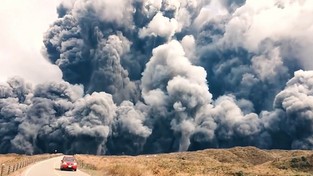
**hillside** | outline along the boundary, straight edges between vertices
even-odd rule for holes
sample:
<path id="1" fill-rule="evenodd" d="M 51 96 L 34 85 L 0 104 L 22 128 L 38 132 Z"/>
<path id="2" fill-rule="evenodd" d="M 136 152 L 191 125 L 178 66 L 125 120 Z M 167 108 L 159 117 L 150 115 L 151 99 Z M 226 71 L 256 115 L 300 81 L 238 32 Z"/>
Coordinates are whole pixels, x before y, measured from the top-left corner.
<path id="1" fill-rule="evenodd" d="M 81 155 L 77 155 L 77 157 L 81 162 L 81 166 L 87 172 L 94 176 L 114 175 L 127 176 L 146 176 L 159 175 L 157 176 L 177 175 L 181 176 L 194 175 L 198 176 L 203 175 L 221 176 L 225 175 L 234 176 L 291 176 L 313 175 L 313 152 L 304 150 L 293 150 L 289 151 L 283 150 L 263 150 L 253 147 L 235 147 L 237 148 L 225 149 L 210 149 L 193 152 L 183 152 L 167 154 L 132 156 L 103 156 Z"/>
<path id="2" fill-rule="evenodd" d="M 313 151 L 307 150 L 263 150 L 253 147 L 237 147 L 229 149 L 210 149 L 193 152 L 181 152 L 166 154 L 131 156 L 106 156 L 84 155 L 75 155 L 79 161 L 79 168 L 94 176 L 177 176 L 185 176 L 189 175 L 198 176 L 270 176 L 304 176 L 313 175 Z M 53 155 L 39 155 L 29 156 L 13 154 L 0 155 L 0 164 L 15 166 L 22 163 L 26 165 L 33 163 L 37 160 L 41 160 L 46 158 L 53 157 Z M 9 175 L 15 176 L 22 171 L 24 167 L 17 170 L 19 171 Z"/>
<path id="3" fill-rule="evenodd" d="M 60 154 L 50 154 L 32 155 L 28 155 L 10 154 L 0 154 L 0 176 L 20 176 L 20 175 L 24 170 L 26 168 L 30 165 L 31 165 L 39 161 L 45 160 L 49 158 L 53 158 L 54 157 L 62 155 Z"/>

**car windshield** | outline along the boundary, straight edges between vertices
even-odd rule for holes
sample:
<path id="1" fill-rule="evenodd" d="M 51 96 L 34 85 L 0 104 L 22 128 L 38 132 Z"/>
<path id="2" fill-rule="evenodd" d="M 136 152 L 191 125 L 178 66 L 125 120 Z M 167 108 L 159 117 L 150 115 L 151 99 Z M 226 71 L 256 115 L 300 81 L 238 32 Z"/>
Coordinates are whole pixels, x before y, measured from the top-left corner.
<path id="1" fill-rule="evenodd" d="M 72 157 L 66 157 L 62 160 L 72 162 L 76 160 Z"/>

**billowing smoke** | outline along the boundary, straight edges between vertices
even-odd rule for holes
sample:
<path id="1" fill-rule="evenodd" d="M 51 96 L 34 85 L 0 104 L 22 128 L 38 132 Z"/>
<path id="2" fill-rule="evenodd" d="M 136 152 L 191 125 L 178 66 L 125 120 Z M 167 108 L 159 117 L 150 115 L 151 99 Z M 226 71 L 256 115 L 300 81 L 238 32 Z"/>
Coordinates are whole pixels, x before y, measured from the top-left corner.
<path id="1" fill-rule="evenodd" d="M 170 42 L 153 49 L 153 56 L 147 64 L 142 79 L 142 96 L 144 100 L 151 109 L 152 112 L 150 116 L 155 120 L 153 129 L 160 129 L 152 133 L 152 137 L 148 139 L 149 150 L 164 152 L 164 147 L 173 151 L 182 150 L 187 150 L 189 145 L 189 138 L 195 127 L 194 123 L 194 119 L 198 112 L 206 105 L 210 104 L 212 96 L 208 90 L 206 78 L 206 73 L 203 67 L 193 66 L 185 55 L 183 48 L 178 41 L 173 40 Z M 160 146 L 160 137 L 163 141 Z"/>
<path id="2" fill-rule="evenodd" d="M 304 71 L 300 70 L 295 72 L 295 76 L 287 82 L 286 88 L 277 95 L 275 99 L 274 104 L 275 108 L 283 110 L 285 114 L 282 116 L 278 116 L 279 120 L 277 121 L 289 129 L 283 129 L 291 138 L 290 142 L 292 148 L 296 148 L 311 149 L 313 145 L 312 140 L 312 127 L 313 123 L 312 104 L 313 98 L 312 94 L 313 78 L 313 71 Z"/>
<path id="3" fill-rule="evenodd" d="M 261 148 L 298 149 L 313 149 L 313 143 L 313 78 L 311 58 L 313 54 L 312 41 L 313 24 L 309 21 L 313 7 L 313 0 L 270 0 L 266 1 L 252 0 L 117 0 L 64 0 L 57 9 L 59 17 L 50 27 L 44 35 L 44 54 L 51 63 L 57 65 L 63 72 L 63 82 L 49 82 L 37 85 L 31 85 L 21 78 L 15 77 L 0 85 L 0 153 L 14 152 L 23 153 L 42 153 L 57 150 L 65 153 L 128 154 L 157 153 L 215 148 L 224 148 L 236 146 L 256 146 Z"/>

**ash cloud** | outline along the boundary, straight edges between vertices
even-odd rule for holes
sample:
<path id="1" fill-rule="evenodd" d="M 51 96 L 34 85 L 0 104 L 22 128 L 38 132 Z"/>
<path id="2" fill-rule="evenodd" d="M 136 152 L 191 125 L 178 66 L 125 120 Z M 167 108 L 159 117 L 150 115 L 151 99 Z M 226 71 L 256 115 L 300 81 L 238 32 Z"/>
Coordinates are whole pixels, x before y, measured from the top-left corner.
<path id="1" fill-rule="evenodd" d="M 32 86 L 20 77 L 13 78 L 0 85 L 0 152 L 35 153 L 43 153 L 57 150 L 66 153 L 123 154 L 135 155 L 146 153 L 158 153 L 239 146 L 255 146 L 268 149 L 312 149 L 312 85 L 311 42 L 312 24 L 306 21 L 313 6 L 310 0 L 270 0 L 265 2 L 256 0 L 221 1 L 215 0 L 170 1 L 166 0 L 119 0 L 115 1 L 101 0 L 72 0 L 62 2 L 57 10 L 59 17 L 50 27 L 44 35 L 44 54 L 51 63 L 57 65 L 63 72 L 63 82 L 50 82 Z"/>
<path id="2" fill-rule="evenodd" d="M 167 44 L 159 46 L 153 50 L 153 56 L 147 64 L 147 66 L 143 74 L 141 87 L 144 101 L 150 106 L 152 112 L 161 112 L 151 114 L 155 120 L 155 124 L 154 129 L 162 128 L 152 132 L 151 136 L 148 140 L 150 145 L 149 150 L 156 150 L 165 153 L 164 148 L 171 151 L 183 150 L 187 150 L 189 143 L 189 137 L 194 129 L 194 118 L 200 109 L 211 102 L 212 95 L 209 93 L 206 81 L 206 71 L 201 67 L 197 66 L 193 66 L 185 55 L 183 48 L 178 41 L 173 40 Z M 159 137 L 163 140 L 162 145 L 159 144 Z"/>

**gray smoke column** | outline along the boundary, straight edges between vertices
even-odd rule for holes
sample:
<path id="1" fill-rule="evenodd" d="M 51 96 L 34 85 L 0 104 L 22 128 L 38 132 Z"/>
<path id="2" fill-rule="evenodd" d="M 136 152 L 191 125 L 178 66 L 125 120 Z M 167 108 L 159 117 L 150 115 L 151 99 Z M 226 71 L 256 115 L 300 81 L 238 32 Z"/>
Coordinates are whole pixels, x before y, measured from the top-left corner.
<path id="1" fill-rule="evenodd" d="M 25 152 L 30 154 L 35 153 L 51 151 L 54 144 L 47 144 L 51 138 L 55 137 L 56 138 L 60 136 L 55 136 L 58 131 L 59 126 L 56 125 L 57 120 L 66 112 L 73 108 L 73 102 L 77 100 L 80 96 L 81 98 L 83 92 L 81 86 L 75 86 L 65 82 L 61 83 L 50 83 L 36 86 L 36 88 L 31 90 L 31 92 L 28 97 L 28 101 L 22 102 L 21 101 L 20 105 L 26 105 L 27 107 L 24 112 L 24 115 L 19 124 L 16 125 L 18 132 L 14 138 L 10 141 L 12 146 L 13 151 L 17 151 L 21 153 Z M 53 133 L 55 134 L 48 137 L 46 141 L 40 141 L 41 136 L 50 135 L 47 133 Z"/>
<path id="2" fill-rule="evenodd" d="M 139 102 L 135 105 L 129 101 L 123 101 L 121 105 L 117 107 L 116 114 L 117 115 L 113 122 L 112 129 L 112 134 L 109 139 L 107 146 L 108 146 L 108 154 L 125 154 L 132 155 L 141 154 L 147 138 L 151 135 L 151 129 L 147 126 L 146 122 L 146 118 L 148 115 L 149 108 L 143 103 Z"/>
<path id="3" fill-rule="evenodd" d="M 313 145 L 312 140 L 313 128 L 312 130 L 313 120 L 313 116 L 312 112 L 313 106 L 312 82 L 313 78 L 313 71 L 304 71 L 300 70 L 295 72 L 295 76 L 287 82 L 286 88 L 277 95 L 274 103 L 276 108 L 282 109 L 285 113 L 285 116 L 280 117 L 280 123 L 282 123 L 289 129 L 284 129 L 291 138 L 291 148 L 297 149 L 295 148 L 311 149 Z"/>
<path id="4" fill-rule="evenodd" d="M 197 114 L 205 105 L 210 103 L 212 96 L 209 92 L 206 80 L 206 71 L 201 67 L 193 66 L 185 55 L 183 48 L 178 41 L 174 40 L 158 47 L 153 50 L 153 56 L 147 64 L 147 66 L 143 74 L 141 88 L 142 86 L 142 93 L 145 103 L 153 109 L 151 111 L 160 113 L 150 114 L 155 118 L 156 124 L 169 123 L 164 125 L 170 129 L 163 129 L 172 135 L 157 136 L 161 138 L 169 138 L 168 141 L 176 141 L 177 143 L 172 144 L 171 142 L 164 144 L 172 150 L 187 150 L 189 145 L 189 137 L 195 127 L 194 122 L 194 118 Z M 159 141 L 157 137 L 156 139 L 152 139 L 151 143 Z M 159 133 L 158 130 L 164 130 L 162 129 L 155 129 L 154 133 Z"/>
<path id="5" fill-rule="evenodd" d="M 114 100 L 120 103 L 123 99 L 130 100 L 136 100 L 138 97 L 136 84 L 130 81 L 128 77 L 128 71 L 121 66 L 121 57 L 129 52 L 131 43 L 128 39 L 124 37 L 122 32 L 118 32 L 124 28 L 131 28 L 132 24 L 132 10 L 131 1 L 97 1 L 79 0 L 72 2 L 62 3 L 59 10 L 60 17 L 51 27 L 45 35 L 44 43 L 47 49 L 46 51 L 48 56 L 51 61 L 60 67 L 63 72 L 63 78 L 71 83 L 83 84 L 87 93 L 91 93 L 95 91 L 104 91 L 113 95 Z M 116 25 L 117 29 L 111 30 L 105 26 Z"/>
<path id="6" fill-rule="evenodd" d="M 15 77 L 0 85 L 0 153 L 16 152 L 29 154 L 50 152 L 56 150 L 66 153 L 114 154 L 125 154 L 134 155 L 146 153 L 157 153 L 239 146 L 256 146 L 261 148 L 296 149 L 313 149 L 312 112 L 312 40 L 313 25 L 308 19 L 312 19 L 313 0 L 264 0 L 129 0 L 64 0 L 57 9 L 58 19 L 49 27 L 44 35 L 44 54 L 51 63 L 56 65 L 62 70 L 64 82 L 48 82 L 38 85 L 31 85 L 21 78 Z"/>
<path id="7" fill-rule="evenodd" d="M 74 104 L 74 108 L 70 111 L 60 120 L 63 127 L 65 131 L 69 138 L 72 138 L 72 142 L 69 147 L 69 151 L 76 153 L 86 152 L 89 153 L 104 154 L 106 151 L 106 145 L 107 139 L 110 133 L 110 128 L 112 123 L 115 116 L 115 112 L 116 106 L 113 101 L 111 95 L 101 92 L 103 93 L 94 93 L 90 95 L 86 95 L 84 98 L 77 100 Z"/>
<path id="8" fill-rule="evenodd" d="M 0 114 L 1 119 L 0 123 L 1 127 L 1 153 L 13 152 L 30 154 L 39 153 L 52 152 L 55 150 L 66 153 L 84 153 L 97 154 L 114 153 L 121 153 L 125 151 L 114 148 L 107 151 L 107 144 L 109 136 L 127 139 L 137 138 L 143 147 L 145 140 L 152 132 L 144 123 L 146 113 L 144 113 L 146 106 L 139 103 L 135 106 L 131 102 L 125 101 L 118 108 L 113 101 L 112 95 L 102 92 L 97 92 L 85 95 L 82 86 L 76 85 L 72 85 L 66 82 L 62 82 L 58 83 L 54 82 L 38 85 L 34 88 L 29 84 L 25 83 L 23 79 L 19 78 L 12 78 L 5 84 L 1 84 Z M 128 150 L 129 154 L 133 154 L 141 152 L 136 145 Z M 112 139 L 109 145 L 122 142 L 119 140 L 115 141 Z M 130 137 L 125 136 L 124 134 L 130 135 Z"/>
<path id="9" fill-rule="evenodd" d="M 115 112 L 116 106 L 113 101 L 112 96 L 103 92 L 83 96 L 83 90 L 81 86 L 71 85 L 65 82 L 61 83 L 52 83 L 54 82 L 36 86 L 34 90 L 30 89 L 27 101 L 22 102 L 18 102 L 18 97 L 14 98 L 14 93 L 10 97 L 1 100 L 5 101 L 1 105 L 2 119 L 9 119 L 0 125 L 7 125 L 11 131 L 3 131 L 2 135 L 6 136 L 7 140 L 3 140 L 1 152 L 15 152 L 32 154 L 36 153 L 51 152 L 55 150 L 62 151 L 66 153 L 88 153 L 103 154 L 107 151 L 105 146 L 108 137 L 111 132 L 111 126 L 116 115 Z M 8 83 L 13 86 L 11 91 L 7 93 L 16 92 L 22 97 L 21 93 L 23 84 L 22 80 L 14 80 Z M 3 90 L 10 88 L 3 86 Z M 12 130 L 14 125 L 15 131 Z"/>
<path id="10" fill-rule="evenodd" d="M 0 131 L 1 141 L 0 146 L 1 144 L 1 153 L 6 152 L 13 152 L 11 145 L 11 140 L 15 138 L 15 136 L 19 133 L 18 126 L 21 122 L 25 119 L 28 108 L 30 101 L 30 96 L 32 96 L 32 89 L 31 85 L 26 83 L 22 78 L 15 77 L 8 80 L 7 83 L 0 85 L 0 125 L 1 129 Z M 29 146 L 30 148 L 33 146 Z"/>

